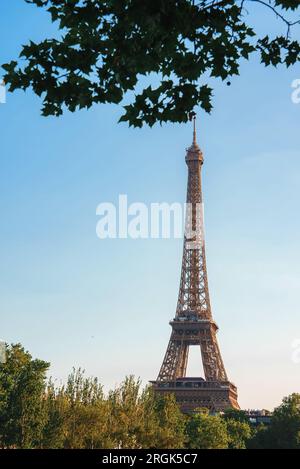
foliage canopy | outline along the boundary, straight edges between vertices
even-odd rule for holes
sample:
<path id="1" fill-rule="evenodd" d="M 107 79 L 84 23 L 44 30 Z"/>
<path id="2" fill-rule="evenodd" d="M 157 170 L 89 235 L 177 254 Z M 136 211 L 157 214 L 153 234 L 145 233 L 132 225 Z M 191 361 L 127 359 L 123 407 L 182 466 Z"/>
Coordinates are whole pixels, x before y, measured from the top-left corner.
<path id="1" fill-rule="evenodd" d="M 258 53 L 265 66 L 284 64 L 288 67 L 300 59 L 300 43 L 291 37 L 291 32 L 299 23 L 298 13 L 300 9 L 299 0 L 121 0 L 25 0 L 31 4 L 47 9 L 53 22 L 57 22 L 60 33 L 57 38 L 49 38 L 37 43 L 31 41 L 22 48 L 19 59 L 3 65 L 6 74 L 4 78 L 11 91 L 32 87 L 33 91 L 43 99 L 42 114 L 60 116 L 65 108 L 71 111 L 101 103 L 123 103 L 125 113 L 119 119 L 139 128 L 145 123 L 151 126 L 157 122 L 185 122 L 198 104 L 209 113 L 212 108 L 212 98 L 211 77 L 220 79 L 230 84 L 231 77 L 238 75 L 242 58 L 248 60 L 253 53 Z M 246 7 L 251 4 L 256 4 L 270 11 L 270 15 L 276 15 L 286 28 L 286 34 L 275 37 L 259 37 L 249 24 L 252 18 Z M 151 79 L 151 84 L 147 84 L 147 77 Z M 130 102 L 126 106 L 123 98 Z M 287 19 L 287 15 L 295 18 Z"/>
<path id="2" fill-rule="evenodd" d="M 66 384 L 57 386 L 51 379 L 47 381 L 46 374 L 50 363 L 35 359 L 19 344 L 7 346 L 7 362 L 0 365 L 0 448 L 61 448 L 98 449 L 128 448 L 132 449 L 147 448 L 171 449 L 182 448 L 210 449 L 279 448 L 300 448 L 300 394 L 294 394 L 284 399 L 282 403 L 275 411 L 270 425 L 256 428 L 251 425 L 244 411 L 228 410 L 222 415 L 210 415 L 206 409 L 201 409 L 193 415 L 183 415 L 180 410 L 173 395 L 159 396 L 155 395 L 151 387 L 142 388 L 140 381 L 131 376 L 127 377 L 119 386 L 105 394 L 102 386 L 96 378 L 87 378 L 82 370 L 73 370 L 69 376 Z"/>

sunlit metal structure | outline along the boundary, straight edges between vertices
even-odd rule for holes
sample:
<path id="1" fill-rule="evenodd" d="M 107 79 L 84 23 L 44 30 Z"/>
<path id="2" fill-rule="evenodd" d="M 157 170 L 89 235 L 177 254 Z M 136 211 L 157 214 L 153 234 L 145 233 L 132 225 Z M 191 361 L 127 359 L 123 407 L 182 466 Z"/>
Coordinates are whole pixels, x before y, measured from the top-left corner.
<path id="1" fill-rule="evenodd" d="M 198 408 L 206 407 L 212 412 L 218 412 L 230 407 L 239 409 L 236 386 L 228 380 L 216 336 L 218 327 L 213 318 L 210 303 L 207 273 L 205 249 L 201 171 L 204 160 L 203 154 L 197 143 L 195 117 L 193 116 L 194 129 L 192 145 L 187 149 L 186 162 L 188 169 L 187 204 L 180 286 L 176 313 L 175 317 L 170 323 L 172 330 L 168 346 L 157 380 L 151 382 L 156 393 L 174 393 L 177 401 L 184 412 L 190 412 Z M 190 378 L 186 376 L 189 347 L 195 345 L 200 346 L 204 373 L 204 378 Z"/>

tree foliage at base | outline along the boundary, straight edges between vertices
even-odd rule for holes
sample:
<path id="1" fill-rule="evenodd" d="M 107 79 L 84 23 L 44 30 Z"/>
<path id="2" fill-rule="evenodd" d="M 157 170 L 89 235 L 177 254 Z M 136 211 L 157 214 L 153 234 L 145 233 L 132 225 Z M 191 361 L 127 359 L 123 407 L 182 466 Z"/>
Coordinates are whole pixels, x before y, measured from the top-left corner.
<path id="1" fill-rule="evenodd" d="M 123 383 L 105 396 L 101 386 L 96 379 L 87 379 L 81 370 L 73 370 L 66 385 L 56 389 L 51 382 L 46 389 L 46 397 L 45 402 L 48 412 L 48 420 L 44 428 L 43 448 L 76 448 L 83 449 L 124 448 L 135 449 L 148 447 L 169 448 L 182 447 L 184 442 L 184 418 L 180 412 L 173 396 L 158 398 L 153 395 L 152 389 L 148 387 L 142 391 L 140 381 L 130 377 L 126 378 Z"/>
<path id="2" fill-rule="evenodd" d="M 283 399 L 282 403 L 279 407 L 275 409 L 270 426 L 266 427 L 261 426 L 255 436 L 253 440 L 249 442 L 248 448 L 271 449 L 300 449 L 300 394 L 295 393 Z"/>
<path id="3" fill-rule="evenodd" d="M 7 360 L 5 364 L 0 364 L 0 447 L 5 448 L 132 448 L 175 448 L 184 446 L 185 436 L 185 417 L 180 411 L 173 395 L 163 397 L 155 396 L 151 387 L 142 388 L 140 380 L 136 380 L 133 376 L 128 377 L 117 387 L 106 395 L 102 386 L 96 378 L 87 378 L 82 370 L 73 370 L 65 385 L 57 386 L 52 380 L 46 381 L 46 374 L 49 364 L 40 360 L 33 360 L 30 354 L 23 349 L 21 345 L 7 346 Z"/>
<path id="4" fill-rule="evenodd" d="M 208 83 L 211 77 L 220 79 L 230 84 L 231 77 L 238 75 L 241 59 L 248 59 L 255 52 L 260 54 L 262 64 L 276 66 L 281 63 L 290 66 L 300 60 L 300 43 L 291 37 L 292 27 L 299 27 L 299 0 L 293 0 L 172 0 L 25 0 L 31 4 L 47 9 L 53 22 L 57 22 L 61 38 L 48 38 L 39 43 L 30 42 L 22 48 L 19 59 L 3 65 L 6 72 L 4 79 L 11 90 L 32 88 L 43 100 L 42 114 L 60 116 L 65 108 L 73 112 L 77 109 L 86 108 L 99 103 L 121 103 L 127 95 L 132 102 L 124 106 L 125 112 L 119 121 L 125 121 L 133 126 L 140 127 L 145 123 L 151 126 L 157 122 L 185 122 L 195 107 L 199 105 L 209 113 L 212 108 L 212 88 Z M 286 26 L 286 35 L 258 37 L 249 24 L 252 16 L 246 8 L 251 4 L 256 4 L 273 14 Z M 149 76 L 157 82 L 157 86 L 144 84 Z M 296 19 L 287 19 L 289 14 Z"/>
<path id="5" fill-rule="evenodd" d="M 228 449 L 228 436 L 226 422 L 219 416 L 212 416 L 207 413 L 202 412 L 194 415 L 190 418 L 187 424 L 187 432 L 188 438 L 187 445 L 189 448 L 206 449 Z"/>
<path id="6" fill-rule="evenodd" d="M 192 415 L 182 415 L 173 394 L 162 396 L 155 395 L 151 387 L 142 388 L 140 380 L 130 376 L 114 389 L 105 394 L 102 386 L 96 378 L 87 378 L 82 370 L 73 370 L 65 385 L 56 385 L 51 379 L 47 382 L 46 375 L 49 364 L 41 360 L 36 360 L 20 345 L 7 346 L 7 360 L 5 364 L 0 364 L 0 448 L 29 448 L 104 449 L 123 448 L 136 449 L 143 448 L 174 449 L 178 448 L 201 449 L 288 448 L 300 448 L 300 394 L 294 394 L 284 399 L 282 405 L 275 410 L 273 420 L 269 426 L 256 428 L 250 425 L 246 412 L 229 409 L 222 415 L 210 415 L 206 409 L 200 409 Z"/>
<path id="7" fill-rule="evenodd" d="M 0 447 L 7 447 L 30 448 L 41 446 L 43 429 L 47 420 L 47 415 L 45 411 L 43 397 L 44 397 L 46 373 L 50 364 L 40 360 L 33 360 L 30 354 L 19 344 L 6 348 L 7 359 L 6 363 L 0 365 Z"/>

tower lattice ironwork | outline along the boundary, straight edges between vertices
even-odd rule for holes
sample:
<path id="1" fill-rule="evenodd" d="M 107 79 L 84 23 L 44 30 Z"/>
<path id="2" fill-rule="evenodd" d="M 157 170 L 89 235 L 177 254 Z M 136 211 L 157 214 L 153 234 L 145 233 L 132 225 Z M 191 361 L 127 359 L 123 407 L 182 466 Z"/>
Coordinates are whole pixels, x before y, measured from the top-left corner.
<path id="1" fill-rule="evenodd" d="M 184 411 L 190 411 L 197 407 L 207 407 L 213 411 L 223 410 L 227 407 L 233 407 L 238 408 L 236 387 L 228 380 L 216 336 L 218 327 L 213 319 L 210 302 L 207 273 L 205 247 L 201 171 L 204 160 L 203 154 L 197 143 L 195 117 L 193 117 L 194 128 L 192 145 L 188 149 L 186 155 L 186 163 L 188 167 L 188 179 L 185 230 L 180 285 L 175 318 L 170 323 L 172 330 L 171 335 L 167 349 L 157 380 L 152 383 L 156 391 L 161 393 L 168 392 L 174 392 L 179 403 Z M 186 377 L 189 349 L 191 345 L 200 345 L 204 374 L 204 378 L 190 378 Z"/>

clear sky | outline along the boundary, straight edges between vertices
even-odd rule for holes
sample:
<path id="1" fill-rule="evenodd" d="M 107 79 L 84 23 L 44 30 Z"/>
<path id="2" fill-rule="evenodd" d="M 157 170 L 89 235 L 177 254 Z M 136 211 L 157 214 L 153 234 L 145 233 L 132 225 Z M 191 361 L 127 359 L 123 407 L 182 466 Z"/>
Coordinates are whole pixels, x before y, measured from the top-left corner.
<path id="1" fill-rule="evenodd" d="M 73 366 L 84 368 L 88 374 L 97 375 L 106 387 L 113 386 L 129 374 L 140 376 L 145 383 L 157 376 L 171 331 L 168 321 L 174 316 L 178 292 L 182 247 L 182 240 L 99 240 L 96 236 L 96 207 L 101 202 L 116 202 L 119 194 L 127 194 L 130 202 L 184 202 L 186 189 L 185 150 L 192 138 L 190 125 L 168 125 L 139 129 L 128 129 L 126 124 L 116 124 L 122 110 L 116 106 L 102 106 L 57 118 L 40 118 L 40 100 L 30 92 L 7 95 L 7 103 L 0 106 L 1 143 L 0 198 L 0 290 L 1 338 L 8 342 L 20 342 L 35 356 L 51 362 L 51 376 L 63 381 Z M 209 281 L 214 316 L 220 328 L 219 341 L 229 377 L 238 387 L 240 405 L 245 408 L 270 408 L 279 404 L 283 396 L 300 390 L 300 365 L 292 360 L 293 342 L 300 338 L 300 256 L 299 239 L 300 159 L 299 136 L 300 106 L 291 102 L 291 82 L 300 76 L 300 67 L 269 69 L 254 62 L 242 66 L 241 77 L 233 80 L 231 88 L 216 82 L 214 102 L 216 108 L 210 117 L 201 111 L 198 118 L 199 140 L 205 155 L 203 180 Z M 0 63 L 14 59 L 28 39 L 39 40 L 54 30 L 46 13 L 20 0 L 0 0 Z M 279 20 L 256 9 L 256 26 L 259 31 L 282 32 L 284 28 Z M 192 353 L 191 373 L 196 374 L 196 355 Z"/>

